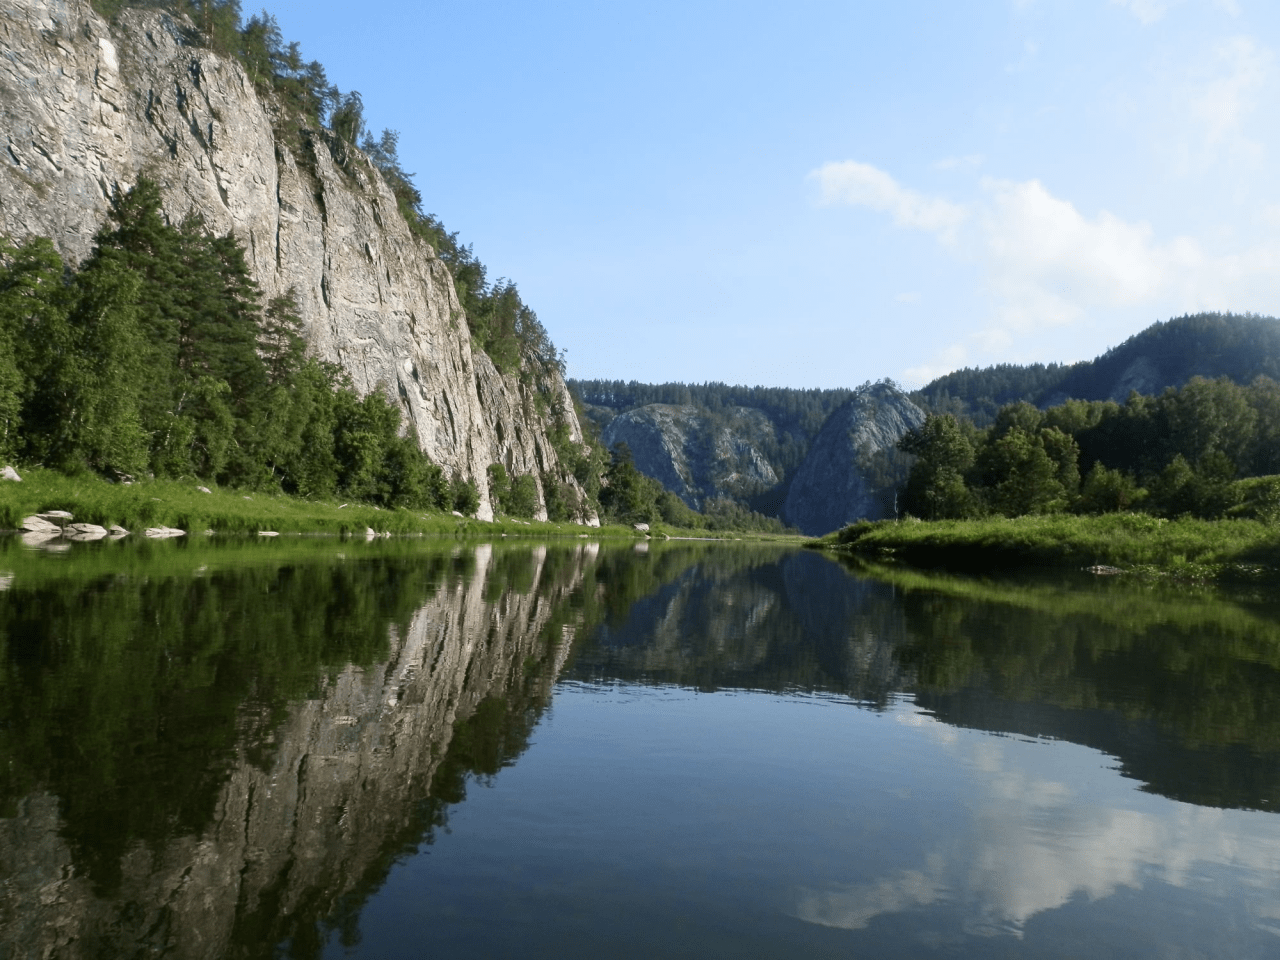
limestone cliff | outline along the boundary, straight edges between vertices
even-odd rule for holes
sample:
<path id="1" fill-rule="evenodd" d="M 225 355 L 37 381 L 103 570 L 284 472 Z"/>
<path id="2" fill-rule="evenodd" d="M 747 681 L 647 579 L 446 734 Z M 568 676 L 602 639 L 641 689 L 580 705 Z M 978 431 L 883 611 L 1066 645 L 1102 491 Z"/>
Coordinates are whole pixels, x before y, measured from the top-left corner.
<path id="1" fill-rule="evenodd" d="M 880 519 L 894 515 L 894 487 L 899 479 L 889 461 L 902 434 L 924 422 L 925 413 L 900 391 L 885 382 L 863 387 L 842 407 L 831 413 L 792 481 L 784 506 L 783 518 L 806 534 L 819 536 L 860 519 Z"/>
<path id="2" fill-rule="evenodd" d="M 83 0 L 0 0 L 0 233 L 21 240 L 34 235 L 50 236 L 66 258 L 76 263 L 87 255 L 115 190 L 129 188 L 143 172 L 162 185 L 166 215 L 174 222 L 195 213 L 216 233 L 232 232 L 243 242 L 252 269 L 267 298 L 294 289 L 313 354 L 343 366 L 360 393 L 381 390 L 398 403 L 428 456 L 448 471 L 474 479 L 481 491 L 480 517 L 493 517 L 484 474 L 489 463 L 502 462 L 511 473 L 533 475 L 538 484 L 538 519 L 545 519 L 543 476 L 578 487 L 547 439 L 555 416 L 567 424 L 572 442 L 582 437 L 563 379 L 554 370 L 534 378 L 504 375 L 472 343 L 450 273 L 430 245 L 411 234 L 381 176 L 367 163 L 335 164 L 322 131 L 306 131 L 296 152 L 273 132 L 274 105 L 260 99 L 242 67 L 190 42 L 190 24 L 158 11 L 127 10 L 109 25 Z M 589 509 L 578 519 L 596 521 Z"/>
<path id="3" fill-rule="evenodd" d="M 693 508 L 699 510 L 707 499 L 721 497 L 743 499 L 776 485 L 780 479 L 756 445 L 761 437 L 773 438 L 774 426 L 761 411 L 743 407 L 732 408 L 714 420 L 694 406 L 649 404 L 615 416 L 604 429 L 601 439 L 607 447 L 625 441 L 632 453 L 637 469 L 658 480 Z"/>

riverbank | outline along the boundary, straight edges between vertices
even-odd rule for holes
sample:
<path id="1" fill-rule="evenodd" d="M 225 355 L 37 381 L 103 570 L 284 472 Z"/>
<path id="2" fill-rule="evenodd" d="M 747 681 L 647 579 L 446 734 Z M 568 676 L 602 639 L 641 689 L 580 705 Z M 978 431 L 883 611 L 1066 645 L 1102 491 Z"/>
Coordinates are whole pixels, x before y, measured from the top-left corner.
<path id="1" fill-rule="evenodd" d="M 743 532 L 712 532 L 653 525 L 647 533 L 630 526 L 604 524 L 597 528 L 566 522 L 543 522 L 504 517 L 488 522 L 437 511 L 378 508 L 368 504 L 300 499 L 281 494 L 211 488 L 204 493 L 197 481 L 142 480 L 131 484 L 115 484 L 93 477 L 70 477 L 53 470 L 24 469 L 21 482 L 0 481 L 0 530 L 18 530 L 25 517 L 53 510 L 71 512 L 76 522 L 109 527 L 114 524 L 140 535 L 146 528 L 169 527 L 191 534 L 255 534 L 365 535 L 369 529 L 380 535 L 441 535 L 469 537 L 597 537 L 642 539 L 646 536 L 801 541 L 801 537 Z"/>
<path id="2" fill-rule="evenodd" d="M 857 523 L 808 543 L 812 546 L 883 560 L 901 561 L 914 566 L 966 571 L 1027 567 L 1101 568 L 1101 572 L 1167 575 L 1198 580 L 1259 580 L 1280 576 L 1280 528 L 1255 520 L 1236 519 L 1211 521 L 1188 518 L 1167 520 L 1143 514 L 1114 514 L 1083 516 L 1057 515 L 923 522 L 914 519 Z"/>

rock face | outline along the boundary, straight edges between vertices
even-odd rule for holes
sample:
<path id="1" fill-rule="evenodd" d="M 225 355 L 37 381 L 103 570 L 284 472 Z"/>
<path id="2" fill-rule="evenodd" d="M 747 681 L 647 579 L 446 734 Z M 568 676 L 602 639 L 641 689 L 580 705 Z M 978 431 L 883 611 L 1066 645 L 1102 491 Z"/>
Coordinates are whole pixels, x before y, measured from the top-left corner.
<path id="1" fill-rule="evenodd" d="M 601 440 L 609 447 L 624 441 L 631 450 L 636 468 L 657 480 L 695 509 L 700 509 L 705 500 L 718 497 L 746 497 L 776 485 L 780 478 L 752 442 L 752 437 L 773 436 L 774 426 L 761 411 L 743 407 L 732 408 L 713 421 L 695 407 L 651 404 L 615 416 L 604 429 Z"/>
<path id="2" fill-rule="evenodd" d="M 245 246 L 249 264 L 266 297 L 295 291 L 312 353 L 345 368 L 359 392 L 381 391 L 399 404 L 426 454 L 447 470 L 475 480 L 481 494 L 480 518 L 492 518 L 485 468 L 500 461 L 511 474 L 532 474 L 538 486 L 538 519 L 545 519 L 542 475 L 578 488 L 549 443 L 550 415 L 539 411 L 534 385 L 500 373 L 483 353 L 472 351 L 468 329 L 449 271 L 430 245 L 411 234 L 381 176 L 363 160 L 338 167 L 321 131 L 305 132 L 299 153 L 273 134 L 273 106 L 261 100 L 240 65 L 187 42 L 191 25 L 164 12 L 127 10 L 111 25 L 96 15 L 85 0 L 0 0 L 0 232 L 19 241 L 34 235 L 49 236 L 71 263 L 86 257 L 116 189 L 128 189 L 142 172 L 162 185 L 166 215 L 174 222 L 197 213 L 215 233 L 232 232 Z M 543 409 L 558 412 L 575 443 L 582 435 L 564 381 L 553 371 L 543 378 Z"/>
<path id="3" fill-rule="evenodd" d="M 810 536 L 820 536 L 860 519 L 881 519 L 894 515 L 894 484 L 879 482 L 869 471 L 877 454 L 894 450 L 898 439 L 910 429 L 923 424 L 926 414 L 900 391 L 885 382 L 861 388 L 845 405 L 831 414 L 797 472 L 784 505 L 784 519 Z"/>

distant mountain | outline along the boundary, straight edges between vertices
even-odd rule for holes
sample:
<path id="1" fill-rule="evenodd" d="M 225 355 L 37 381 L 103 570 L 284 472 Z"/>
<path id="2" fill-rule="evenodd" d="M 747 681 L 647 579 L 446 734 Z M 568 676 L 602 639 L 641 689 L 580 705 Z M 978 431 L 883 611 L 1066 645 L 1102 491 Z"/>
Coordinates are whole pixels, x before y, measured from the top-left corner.
<path id="1" fill-rule="evenodd" d="M 1131 391 L 1149 395 L 1182 385 L 1196 375 L 1212 379 L 1224 376 L 1245 385 L 1261 374 L 1280 381 L 1280 319 L 1249 314 L 1204 313 L 1158 322 L 1091 361 L 1072 364 L 1001 365 L 980 369 L 967 368 L 938 378 L 912 395 L 917 402 L 933 412 L 949 412 L 970 417 L 981 427 L 989 423 L 1000 406 L 1022 400 L 1044 408 L 1070 399 L 1123 401 Z"/>
<path id="2" fill-rule="evenodd" d="M 775 440 L 775 426 L 761 410 L 747 407 L 731 407 L 714 417 L 695 405 L 654 404 L 645 405 L 612 417 L 602 432 L 602 442 L 611 449 L 617 443 L 626 443 L 638 470 L 656 479 L 693 509 L 701 509 L 707 500 L 726 497 L 747 505 L 753 496 L 777 486 L 781 479 L 759 449 Z"/>
<path id="3" fill-rule="evenodd" d="M 826 390 L 736 386 L 719 383 L 690 384 L 678 383 L 653 384 L 602 380 L 569 380 L 570 389 L 581 402 L 583 415 L 598 428 L 606 447 L 625 440 L 639 471 L 660 481 L 696 509 L 710 499 L 725 498 L 770 516 L 779 516 L 791 481 L 830 414 L 855 394 L 851 389 Z"/>

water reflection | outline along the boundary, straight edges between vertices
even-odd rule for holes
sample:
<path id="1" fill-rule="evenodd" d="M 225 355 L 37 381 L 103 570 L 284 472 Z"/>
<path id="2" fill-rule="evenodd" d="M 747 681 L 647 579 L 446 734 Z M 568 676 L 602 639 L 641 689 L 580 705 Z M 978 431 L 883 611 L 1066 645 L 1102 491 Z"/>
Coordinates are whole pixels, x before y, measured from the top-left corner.
<path id="1" fill-rule="evenodd" d="M 590 558 L 590 551 L 498 550 L 486 545 L 394 556 L 372 544 L 325 562 L 304 555 L 167 575 L 160 565 L 141 576 L 33 577 L 28 589 L 19 569 L 0 607 L 0 629 L 7 643 L 0 682 L 0 770 L 5 770 L 0 840 L 0 956 L 122 956 L 147 947 L 175 956 L 260 955 L 284 940 L 296 956 L 315 952 L 320 942 L 319 917 L 341 926 L 345 903 L 377 883 L 391 861 L 443 823 L 445 803 L 459 801 L 467 774 L 496 771 L 518 754 L 570 646 L 573 622 L 555 623 Z M 189 556 L 177 548 L 165 555 L 180 567 Z"/>
<path id="2" fill-rule="evenodd" d="M 724 931 L 781 955 L 844 955 L 853 945 L 876 955 L 930 948 L 977 955 L 995 943 L 1040 944 L 1044 929 L 1086 909 L 1156 947 L 1208 943 L 1228 923 L 1240 956 L 1280 932 L 1280 824 L 1271 813 L 1280 794 L 1280 617 L 1265 595 L 1230 598 L 1092 580 L 983 581 L 881 568 L 849 570 L 819 554 L 766 547 L 663 543 L 551 546 L 347 541 L 341 544 L 82 544 L 55 556 L 11 541 L 0 545 L 0 957 L 129 955 L 146 950 L 181 957 L 359 953 L 363 914 L 439 839 L 474 782 L 495 783 L 525 754 L 554 699 L 564 717 L 590 717 L 588 733 L 542 728 L 545 789 L 506 798 L 527 835 L 448 840 L 460 854 L 435 882 L 491 897 L 485 935 L 512 938 L 493 949 L 530 955 L 628 954 L 556 928 L 565 916 L 610 916 L 620 904 L 661 928 L 664 888 L 689 934 L 674 956 L 722 953 Z M 573 876 L 567 902 L 545 881 L 519 891 L 540 905 L 510 917 L 502 875 Z M 444 940 L 456 918 L 417 892 L 411 915 Z M 685 779 L 656 803 L 641 803 L 641 785 L 671 782 L 673 768 Z M 651 864 L 633 890 L 618 879 L 639 863 Z M 693 693 L 677 723 L 668 690 Z M 469 862 L 492 864 L 474 885 L 463 883 Z M 579 876 L 590 862 L 603 872 L 590 883 Z"/>
<path id="3" fill-rule="evenodd" d="M 1157 898 L 1161 888 L 1193 892 L 1212 901 L 1231 901 L 1231 910 L 1242 912 L 1256 930 L 1280 935 L 1280 899 L 1275 885 L 1280 857 L 1280 823 L 1270 816 L 1174 803 L 1141 802 L 1121 791 L 1103 789 L 1087 765 L 1097 759 L 1084 751 L 1055 749 L 1057 771 L 1045 773 L 1046 743 L 980 736 L 948 726 L 925 714 L 903 711 L 896 716 L 952 758 L 970 790 L 967 815 L 952 820 L 947 837 L 936 839 L 912 866 L 896 868 L 872 882 L 800 889 L 795 914 L 807 922 L 851 930 L 865 929 L 877 916 L 910 912 L 925 936 L 1013 934 L 1021 939 L 1030 919 L 1078 900 L 1099 901 L 1125 889 L 1137 892 L 1148 886 Z"/>

